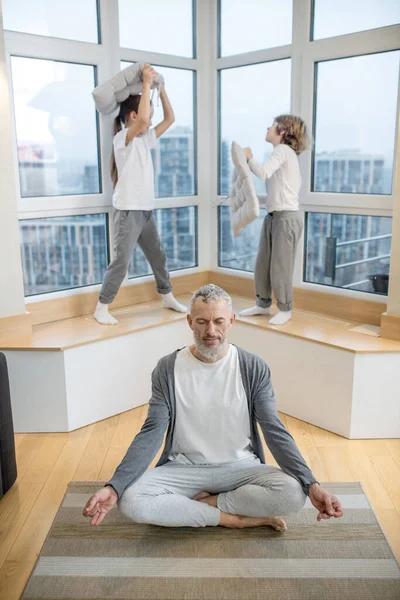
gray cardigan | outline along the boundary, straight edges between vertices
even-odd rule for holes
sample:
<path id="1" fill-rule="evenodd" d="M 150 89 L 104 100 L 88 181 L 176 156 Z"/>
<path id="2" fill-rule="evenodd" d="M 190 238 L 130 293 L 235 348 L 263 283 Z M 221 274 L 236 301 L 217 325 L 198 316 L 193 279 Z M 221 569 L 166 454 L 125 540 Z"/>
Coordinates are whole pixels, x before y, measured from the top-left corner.
<path id="1" fill-rule="evenodd" d="M 262 359 L 237 347 L 241 375 L 250 413 L 251 441 L 252 449 L 264 464 L 265 458 L 257 426 L 257 421 L 261 427 L 267 445 L 282 470 L 299 481 L 305 493 L 308 494 L 308 486 L 316 480 L 301 455 L 293 438 L 280 421 L 277 411 L 269 368 Z M 126 488 L 132 484 L 144 474 L 154 458 L 163 442 L 164 434 L 168 428 L 163 452 L 156 466 L 165 465 L 171 452 L 175 423 L 176 408 L 174 370 L 178 350 L 160 359 L 152 374 L 152 396 L 149 402 L 148 416 L 141 430 L 132 442 L 125 456 L 107 485 L 112 485 L 120 498 Z"/>

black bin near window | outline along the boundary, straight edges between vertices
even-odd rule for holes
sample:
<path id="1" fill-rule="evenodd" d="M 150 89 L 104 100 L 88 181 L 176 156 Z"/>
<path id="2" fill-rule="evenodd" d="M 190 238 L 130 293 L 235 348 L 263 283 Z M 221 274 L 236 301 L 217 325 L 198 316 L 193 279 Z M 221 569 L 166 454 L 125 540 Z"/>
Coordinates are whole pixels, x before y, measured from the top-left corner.
<path id="1" fill-rule="evenodd" d="M 0 352 L 0 470 L 1 474 L 0 481 L 0 498 L 9 490 L 15 481 L 17 476 L 17 471 L 15 451 L 14 435 L 11 406 L 10 390 L 6 358 L 4 354 Z"/>
<path id="2" fill-rule="evenodd" d="M 368 275 L 368 279 L 371 281 L 374 292 L 386 295 L 388 295 L 389 275 L 384 273 L 380 273 L 376 274 L 372 274 Z"/>

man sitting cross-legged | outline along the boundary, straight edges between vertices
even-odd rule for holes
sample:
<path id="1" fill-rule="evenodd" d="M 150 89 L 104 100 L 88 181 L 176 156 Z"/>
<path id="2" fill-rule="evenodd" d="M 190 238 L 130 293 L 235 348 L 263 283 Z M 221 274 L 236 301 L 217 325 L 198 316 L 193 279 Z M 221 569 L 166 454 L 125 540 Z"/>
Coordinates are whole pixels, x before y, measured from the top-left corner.
<path id="1" fill-rule="evenodd" d="M 301 455 L 292 437 L 282 424 L 277 413 L 269 369 L 263 360 L 229 343 L 226 337 L 235 320 L 230 296 L 216 285 L 206 285 L 194 294 L 187 319 L 194 335 L 194 345 L 179 350 L 161 359 L 152 374 L 152 395 L 147 419 L 109 482 L 89 499 L 83 511 L 93 525 L 99 525 L 110 510 L 117 504 L 122 513 L 134 521 L 168 527 L 189 526 L 193 527 L 220 526 L 234 528 L 270 526 L 279 531 L 287 529 L 282 517 L 298 511 L 304 506 L 307 495 L 318 511 L 317 520 L 341 517 L 343 513 L 339 500 L 319 485 Z M 265 440 L 280 468 L 266 465 L 257 423 L 261 426 Z M 164 451 L 156 467 L 146 472 L 162 443 L 167 429 Z"/>

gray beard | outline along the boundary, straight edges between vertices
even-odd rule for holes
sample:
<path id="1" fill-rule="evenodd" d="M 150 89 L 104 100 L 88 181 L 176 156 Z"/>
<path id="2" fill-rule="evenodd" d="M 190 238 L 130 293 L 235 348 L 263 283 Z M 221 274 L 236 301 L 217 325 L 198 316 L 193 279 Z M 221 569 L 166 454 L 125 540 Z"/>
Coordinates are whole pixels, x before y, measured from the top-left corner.
<path id="1" fill-rule="evenodd" d="M 204 358 L 209 359 L 213 359 L 217 357 L 225 351 L 227 342 L 226 338 L 223 338 L 218 348 L 209 348 L 204 345 L 202 341 L 196 338 L 196 335 L 194 339 L 196 348 L 199 354 Z"/>

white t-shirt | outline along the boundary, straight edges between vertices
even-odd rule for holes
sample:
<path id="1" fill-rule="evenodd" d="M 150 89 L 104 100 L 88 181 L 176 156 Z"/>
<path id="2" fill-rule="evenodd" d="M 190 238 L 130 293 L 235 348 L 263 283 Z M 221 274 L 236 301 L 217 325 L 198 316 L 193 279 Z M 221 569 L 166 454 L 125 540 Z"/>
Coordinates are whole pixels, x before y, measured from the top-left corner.
<path id="1" fill-rule="evenodd" d="M 241 378 L 237 348 L 231 344 L 227 355 L 214 363 L 205 363 L 195 358 L 187 346 L 178 352 L 175 364 L 176 419 L 170 459 L 185 463 L 202 464 L 217 464 L 238 461 L 254 455 L 251 446 L 250 421 L 247 399 Z"/>
<path id="2" fill-rule="evenodd" d="M 127 146 L 125 144 L 128 128 L 124 128 L 114 136 L 113 144 L 115 157 L 118 173 L 118 181 L 113 194 L 113 206 L 120 210 L 153 210 L 155 206 L 154 183 L 154 175 L 152 159 L 150 150 L 156 146 L 156 136 L 155 129 L 151 129 L 145 135 L 135 136 Z"/>
<path id="3" fill-rule="evenodd" d="M 298 158 L 293 149 L 286 144 L 277 145 L 267 161 L 263 164 L 258 163 L 255 159 L 251 159 L 248 164 L 252 172 L 261 179 L 266 180 L 267 196 L 266 207 L 268 212 L 288 210 L 289 211 L 295 211 L 299 210 L 299 193 L 301 185 L 301 179 Z"/>

